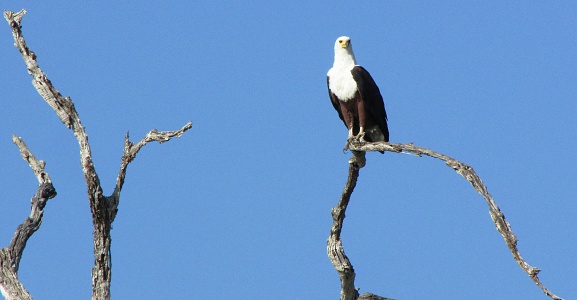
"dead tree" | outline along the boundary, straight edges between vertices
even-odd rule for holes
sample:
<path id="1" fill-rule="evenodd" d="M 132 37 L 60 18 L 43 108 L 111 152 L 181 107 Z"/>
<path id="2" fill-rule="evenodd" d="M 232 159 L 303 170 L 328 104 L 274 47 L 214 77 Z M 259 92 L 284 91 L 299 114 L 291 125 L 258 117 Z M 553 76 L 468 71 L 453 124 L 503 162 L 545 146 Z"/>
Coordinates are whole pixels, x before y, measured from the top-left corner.
<path id="1" fill-rule="evenodd" d="M 112 224 L 117 214 L 120 195 L 124 182 L 128 165 L 134 159 L 141 148 L 149 142 L 156 141 L 160 143 L 168 141 L 174 137 L 179 137 L 192 126 L 191 121 L 176 131 L 159 132 L 155 130 L 150 131 L 141 141 L 135 144 L 129 141 L 129 134 L 126 134 L 123 153 L 114 191 L 111 196 L 105 196 L 93 163 L 91 149 L 88 140 L 88 136 L 71 99 L 61 95 L 38 65 L 35 53 L 29 49 L 22 34 L 21 21 L 26 11 L 22 10 L 19 12 L 5 11 L 4 16 L 12 30 L 15 46 L 21 53 L 29 73 L 33 78 L 32 83 L 44 100 L 50 105 L 64 125 L 73 132 L 80 146 L 80 158 L 86 184 L 93 222 L 94 260 L 94 266 L 92 270 L 92 299 L 110 299 L 111 267 L 111 257 L 110 252 L 111 240 L 110 233 Z M 26 241 L 39 226 L 42 215 L 42 209 L 49 198 L 53 197 L 57 194 L 52 187 L 50 179 L 43 170 L 43 164 L 40 172 L 31 165 L 37 174 L 46 174 L 39 186 L 38 199 L 33 198 L 33 204 L 31 216 L 19 227 L 9 249 L 0 251 L 0 289 L 7 299 L 32 299 L 17 279 L 18 264 Z M 21 228 L 27 230 L 22 233 Z"/>
<path id="2" fill-rule="evenodd" d="M 489 207 L 489 213 L 497 229 L 504 239 L 506 244 L 517 263 L 532 280 L 549 297 L 556 300 L 563 299 L 551 292 L 541 283 L 538 277 L 539 269 L 528 264 L 523 258 L 517 248 L 517 239 L 505 217 L 490 194 L 480 178 L 474 171 L 472 167 L 450 157 L 432 150 L 415 146 L 411 143 L 407 144 L 400 144 L 383 142 L 369 143 L 351 142 L 349 148 L 353 154 L 349 162 L 348 178 L 338 205 L 332 208 L 333 223 L 327 243 L 327 252 L 328 256 L 339 275 L 341 283 L 341 300 L 386 300 L 386 298 L 369 293 L 359 295 L 354 283 L 355 275 L 354 268 L 345 254 L 340 236 L 347 206 L 356 184 L 360 169 L 365 166 L 365 151 L 384 151 L 398 153 L 410 154 L 420 157 L 424 155 L 444 161 L 446 165 L 450 167 L 470 182 L 473 187 L 486 201 Z"/>

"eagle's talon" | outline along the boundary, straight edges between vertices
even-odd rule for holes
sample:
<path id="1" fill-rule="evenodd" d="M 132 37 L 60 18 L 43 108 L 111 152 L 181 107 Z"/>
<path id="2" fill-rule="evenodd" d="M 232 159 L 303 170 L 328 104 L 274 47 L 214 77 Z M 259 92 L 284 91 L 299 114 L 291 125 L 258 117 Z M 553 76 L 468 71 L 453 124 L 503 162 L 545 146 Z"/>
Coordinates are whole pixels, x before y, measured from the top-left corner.
<path id="1" fill-rule="evenodd" d="M 346 150 L 350 150 L 350 145 L 359 146 L 359 141 L 356 136 L 350 136 L 352 137 L 348 138 L 345 146 Z"/>
<path id="2" fill-rule="evenodd" d="M 343 153 L 346 153 L 350 148 L 350 144 L 351 140 L 349 139 L 348 138 L 343 149 Z"/>
<path id="3" fill-rule="evenodd" d="M 365 136 L 365 132 L 361 132 L 363 133 L 360 133 L 354 138 L 358 141 L 364 143 L 366 142 L 364 138 Z"/>

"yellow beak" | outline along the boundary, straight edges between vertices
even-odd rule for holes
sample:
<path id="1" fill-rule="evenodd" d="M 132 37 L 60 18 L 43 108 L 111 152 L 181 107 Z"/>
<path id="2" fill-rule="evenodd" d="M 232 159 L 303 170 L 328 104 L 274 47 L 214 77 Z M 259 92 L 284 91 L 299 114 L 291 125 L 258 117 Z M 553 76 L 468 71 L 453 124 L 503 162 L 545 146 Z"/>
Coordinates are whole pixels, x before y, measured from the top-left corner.
<path id="1" fill-rule="evenodd" d="M 339 41 L 339 42 L 342 48 L 347 48 L 350 42 L 350 40 L 343 40 Z"/>

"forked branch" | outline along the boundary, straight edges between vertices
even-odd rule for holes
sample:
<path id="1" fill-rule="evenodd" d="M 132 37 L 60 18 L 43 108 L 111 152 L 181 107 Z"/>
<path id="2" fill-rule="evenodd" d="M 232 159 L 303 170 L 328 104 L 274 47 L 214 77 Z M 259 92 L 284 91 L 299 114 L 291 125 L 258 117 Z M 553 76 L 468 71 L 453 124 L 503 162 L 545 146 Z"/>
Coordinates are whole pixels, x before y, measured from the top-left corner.
<path id="1" fill-rule="evenodd" d="M 126 134 L 123 155 L 121 159 L 120 171 L 117 177 L 116 185 L 113 193 L 110 198 L 111 206 L 112 220 L 114 220 L 116 214 L 119 201 L 120 193 L 124 184 L 127 168 L 128 166 L 135 158 L 140 149 L 150 142 L 157 141 L 155 142 L 163 143 L 168 141 L 175 137 L 181 137 L 183 133 L 192 127 L 192 122 L 189 122 L 180 129 L 173 131 L 167 131 L 159 132 L 155 129 L 151 130 L 141 141 L 136 144 L 129 141 L 129 133 Z"/>
<path id="2" fill-rule="evenodd" d="M 192 127 L 192 122 L 189 122 L 180 129 L 173 131 L 167 131 L 159 132 L 155 129 L 151 130 L 141 141 L 136 144 L 129 141 L 129 133 L 126 134 L 123 155 L 121 160 L 121 164 L 119 174 L 117 178 L 116 186 L 114 192 L 112 196 L 119 195 L 125 180 L 126 171 L 128 164 L 132 162 L 135 158 L 140 149 L 150 142 L 155 141 L 161 143 L 163 143 L 175 137 L 181 137 L 183 133 Z"/>
<path id="3" fill-rule="evenodd" d="M 22 34 L 21 19 L 27 11 L 23 10 L 17 13 L 5 11 L 4 16 L 11 28 L 16 46 L 21 53 L 29 73 L 33 78 L 32 83 L 44 100 L 49 104 L 66 127 L 72 130 L 79 144 L 81 163 L 87 187 L 88 197 L 92 214 L 94 230 L 94 254 L 95 260 L 92 272 L 93 284 L 93 299 L 110 299 L 111 265 L 110 246 L 111 240 L 110 235 L 111 225 L 116 217 L 120 194 L 126 173 L 127 166 L 134 158 L 140 149 L 147 143 L 152 141 L 165 142 L 174 137 L 179 137 L 187 130 L 191 128 L 190 122 L 177 131 L 159 132 L 153 130 L 141 141 L 135 145 L 128 141 L 128 134 L 126 139 L 121 166 L 114 192 L 110 197 L 105 197 L 93 163 L 90 146 L 88 142 L 88 136 L 71 99 L 61 95 L 38 65 L 35 53 L 29 49 Z"/>
<path id="4" fill-rule="evenodd" d="M 358 176 L 358 170 L 354 168 L 357 153 L 363 153 L 366 151 L 384 151 L 389 152 L 411 154 L 418 156 L 426 155 L 444 161 L 446 165 L 450 167 L 470 182 L 474 189 L 483 196 L 489 207 L 489 212 L 497 229 L 504 239 L 515 260 L 522 269 L 545 294 L 551 298 L 557 300 L 561 300 L 562 298 L 554 294 L 541 283 L 538 277 L 539 269 L 528 264 L 521 255 L 517 247 L 517 238 L 513 232 L 510 225 L 478 175 L 475 172 L 472 167 L 448 156 L 426 148 L 416 146 L 411 143 L 405 144 L 388 143 L 384 142 L 372 143 L 366 143 L 352 142 L 349 146 L 354 155 L 350 162 L 349 169 L 349 179 L 346 184 L 345 189 L 337 207 L 333 208 L 333 225 L 329 239 L 328 244 L 329 257 L 340 275 L 342 288 L 341 295 L 341 299 L 352 300 L 359 296 L 349 290 L 354 287 L 354 279 L 355 275 L 352 266 L 342 250 L 342 246 L 340 240 L 340 231 L 342 228 L 342 222 L 348 201 L 356 183 L 356 179 Z M 333 230 L 338 229 L 339 234 L 335 236 L 334 242 L 333 239 Z M 354 178 L 354 182 L 350 182 L 351 176 Z M 339 253 L 339 255 L 330 255 L 333 253 Z M 346 197 L 346 202 L 342 200 Z"/>

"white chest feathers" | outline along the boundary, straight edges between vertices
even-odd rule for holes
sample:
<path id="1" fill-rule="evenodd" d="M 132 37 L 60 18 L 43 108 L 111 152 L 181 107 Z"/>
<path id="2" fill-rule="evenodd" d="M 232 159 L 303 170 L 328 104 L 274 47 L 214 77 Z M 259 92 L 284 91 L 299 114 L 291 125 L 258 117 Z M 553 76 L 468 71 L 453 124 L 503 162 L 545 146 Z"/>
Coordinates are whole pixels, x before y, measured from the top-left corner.
<path id="1" fill-rule="evenodd" d="M 352 75 L 351 70 L 353 68 L 342 68 L 332 67 L 327 74 L 329 78 L 329 87 L 330 91 L 336 95 L 340 100 L 345 101 L 352 99 L 357 91 L 357 84 Z"/>

